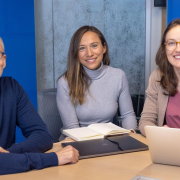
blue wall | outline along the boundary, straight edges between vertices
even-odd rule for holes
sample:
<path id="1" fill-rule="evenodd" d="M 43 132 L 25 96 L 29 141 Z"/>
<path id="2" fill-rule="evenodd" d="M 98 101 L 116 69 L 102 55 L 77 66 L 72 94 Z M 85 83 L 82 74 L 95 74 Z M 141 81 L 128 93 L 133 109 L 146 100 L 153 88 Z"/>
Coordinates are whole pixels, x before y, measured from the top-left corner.
<path id="1" fill-rule="evenodd" d="M 35 34 L 34 11 L 34 0 L 1 0 L 0 21 L 1 22 L 0 29 L 0 35 L 4 41 L 5 47 L 5 53 L 7 56 L 7 65 L 4 71 L 3 76 L 11 76 L 19 82 L 23 87 L 29 96 L 36 109 L 37 107 L 37 98 L 36 75 L 36 67 L 35 44 Z M 19 128 L 17 128 L 16 138 L 16 142 L 20 142 L 24 139 Z"/>
<path id="2" fill-rule="evenodd" d="M 180 18 L 180 0 L 167 0 L 167 25 L 173 20 L 177 18 Z"/>

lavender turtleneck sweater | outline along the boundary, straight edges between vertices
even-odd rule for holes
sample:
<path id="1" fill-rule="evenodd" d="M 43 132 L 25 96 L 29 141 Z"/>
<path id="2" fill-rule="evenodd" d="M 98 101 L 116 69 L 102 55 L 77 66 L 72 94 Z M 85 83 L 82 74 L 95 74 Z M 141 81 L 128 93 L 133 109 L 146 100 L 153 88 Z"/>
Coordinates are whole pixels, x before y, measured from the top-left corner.
<path id="1" fill-rule="evenodd" d="M 84 127 L 94 123 L 105 123 L 112 122 L 113 119 L 119 107 L 122 121 L 122 126 L 127 129 L 136 129 L 136 120 L 129 91 L 128 82 L 125 73 L 120 69 L 115 68 L 108 66 L 102 64 L 98 70 L 91 70 L 84 67 L 86 72 L 92 81 L 89 88 L 89 92 L 86 92 L 86 101 L 82 105 L 78 104 L 75 107 L 72 103 L 69 94 L 69 89 L 68 84 L 64 76 L 59 79 L 57 85 L 57 103 L 60 115 L 63 123 L 63 127 L 61 131 L 64 129 L 69 129 L 73 128 Z"/>

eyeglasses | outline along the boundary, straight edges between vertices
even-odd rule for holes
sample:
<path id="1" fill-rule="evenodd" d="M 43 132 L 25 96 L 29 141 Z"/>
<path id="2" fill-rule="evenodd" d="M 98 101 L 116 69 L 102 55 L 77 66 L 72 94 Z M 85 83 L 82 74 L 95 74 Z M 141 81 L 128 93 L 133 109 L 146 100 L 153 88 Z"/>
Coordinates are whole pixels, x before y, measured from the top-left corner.
<path id="1" fill-rule="evenodd" d="M 165 44 L 167 49 L 170 50 L 175 50 L 177 46 L 177 44 L 180 44 L 180 42 L 172 41 L 166 41 L 168 42 L 164 43 Z"/>
<path id="2" fill-rule="evenodd" d="M 1 52 L 0 53 L 0 59 L 2 59 L 2 58 L 5 53 Z"/>

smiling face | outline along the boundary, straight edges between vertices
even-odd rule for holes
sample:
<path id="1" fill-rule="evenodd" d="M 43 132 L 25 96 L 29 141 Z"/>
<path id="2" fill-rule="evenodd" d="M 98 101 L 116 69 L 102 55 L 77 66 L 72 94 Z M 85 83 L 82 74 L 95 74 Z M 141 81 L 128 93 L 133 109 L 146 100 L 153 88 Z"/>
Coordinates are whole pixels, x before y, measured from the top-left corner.
<path id="1" fill-rule="evenodd" d="M 169 62 L 173 67 L 176 72 L 176 70 L 180 71 L 180 43 L 178 43 L 175 49 L 173 50 L 169 50 L 167 46 L 166 48 L 166 52 L 167 58 Z M 169 31 L 166 36 L 165 41 L 167 42 L 180 42 L 180 25 L 179 25 L 177 26 L 176 26 L 169 30 Z"/>
<path id="2" fill-rule="evenodd" d="M 106 45 L 102 45 L 101 41 L 98 35 L 95 33 L 91 31 L 87 31 L 82 37 L 80 42 L 78 56 L 81 64 L 87 68 L 92 70 L 96 70 L 97 69 L 101 66 L 101 62 L 103 59 L 103 55 L 106 51 Z"/>
<path id="3" fill-rule="evenodd" d="M 0 78 L 2 74 L 3 72 L 4 67 L 5 69 L 6 63 L 6 55 L 5 56 L 4 54 L 0 60 Z M 0 53 L 4 53 L 3 43 L 0 37 Z M 1 54 L 0 56 L 1 58 Z"/>

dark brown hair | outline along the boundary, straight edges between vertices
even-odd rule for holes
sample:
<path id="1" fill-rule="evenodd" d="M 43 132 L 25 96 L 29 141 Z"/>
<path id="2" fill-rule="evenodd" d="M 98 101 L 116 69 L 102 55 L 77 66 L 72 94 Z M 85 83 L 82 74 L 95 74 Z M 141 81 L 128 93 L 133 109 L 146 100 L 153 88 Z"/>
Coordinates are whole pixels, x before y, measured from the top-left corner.
<path id="1" fill-rule="evenodd" d="M 173 67 L 169 62 L 166 53 L 165 41 L 167 33 L 173 28 L 177 26 L 180 26 L 180 19 L 175 19 L 177 20 L 172 21 L 167 27 L 162 37 L 161 43 L 158 51 L 156 55 L 156 64 L 158 65 L 160 72 L 161 76 L 161 80 L 159 81 L 161 85 L 165 90 L 169 92 L 169 94 L 164 94 L 167 95 L 174 96 L 177 92 L 176 88 L 177 88 L 178 83 L 178 79 L 174 71 Z"/>
<path id="2" fill-rule="evenodd" d="M 105 37 L 103 35 L 96 27 L 92 26 L 83 26 L 76 31 L 72 37 L 69 48 L 68 55 L 67 69 L 64 75 L 67 80 L 69 88 L 69 94 L 71 98 L 71 100 L 74 105 L 77 103 L 82 104 L 85 100 L 85 92 L 89 90 L 89 86 L 91 82 L 90 78 L 89 78 L 84 69 L 81 63 L 80 63 L 78 55 L 79 51 L 79 47 L 81 39 L 84 34 L 89 31 L 96 33 L 100 39 L 103 46 L 106 46 L 106 51 L 103 55 L 103 59 L 102 61 L 104 65 L 108 65 L 110 64 L 110 60 L 109 56 L 108 47 Z"/>

